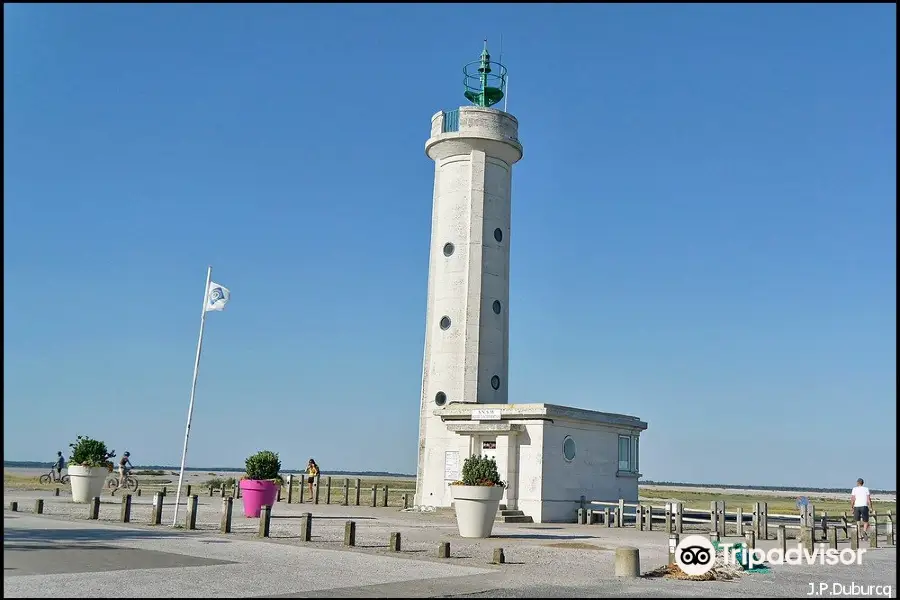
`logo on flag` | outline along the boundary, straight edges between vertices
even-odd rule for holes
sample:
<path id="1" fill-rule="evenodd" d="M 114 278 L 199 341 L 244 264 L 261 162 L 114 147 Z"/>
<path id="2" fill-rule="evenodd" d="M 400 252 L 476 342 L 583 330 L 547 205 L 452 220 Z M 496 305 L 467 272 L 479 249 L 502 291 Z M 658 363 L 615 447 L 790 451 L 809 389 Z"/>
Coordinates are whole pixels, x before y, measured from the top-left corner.
<path id="1" fill-rule="evenodd" d="M 211 281 L 210 283 L 207 295 L 206 311 L 220 311 L 224 309 L 230 297 L 230 291 L 225 287 Z"/>

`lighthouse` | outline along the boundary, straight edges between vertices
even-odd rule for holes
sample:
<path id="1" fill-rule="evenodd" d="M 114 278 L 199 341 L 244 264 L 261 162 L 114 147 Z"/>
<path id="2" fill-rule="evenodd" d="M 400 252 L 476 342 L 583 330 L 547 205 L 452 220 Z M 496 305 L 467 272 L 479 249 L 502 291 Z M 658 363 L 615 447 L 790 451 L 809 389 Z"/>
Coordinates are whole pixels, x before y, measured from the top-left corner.
<path id="1" fill-rule="evenodd" d="M 463 67 L 463 95 L 469 104 L 434 114 L 424 152 L 435 164 L 419 424 L 418 456 L 415 504 L 420 507 L 451 507 L 450 484 L 460 479 L 464 459 L 475 454 L 493 458 L 504 483 L 503 517 L 541 522 L 573 519 L 582 496 L 637 499 L 638 461 L 638 437 L 647 425 L 635 417 L 547 404 L 517 404 L 509 402 L 509 341 L 511 217 L 512 171 L 523 156 L 516 117 L 497 107 L 507 94 L 507 70 L 503 64 L 491 60 L 486 41 L 480 58 Z"/>

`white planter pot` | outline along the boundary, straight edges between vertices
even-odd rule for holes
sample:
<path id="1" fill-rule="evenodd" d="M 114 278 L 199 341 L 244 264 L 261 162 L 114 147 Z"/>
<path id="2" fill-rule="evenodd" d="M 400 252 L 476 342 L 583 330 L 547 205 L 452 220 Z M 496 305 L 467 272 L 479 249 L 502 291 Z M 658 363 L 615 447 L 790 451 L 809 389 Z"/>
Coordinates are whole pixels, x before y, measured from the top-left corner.
<path id="1" fill-rule="evenodd" d="M 472 486 L 450 485 L 452 494 L 459 532 L 460 536 L 464 538 L 489 538 L 504 491 L 503 486 Z"/>
<path id="2" fill-rule="evenodd" d="M 80 466 L 69 466 L 68 469 L 72 493 L 72 501 L 78 503 L 89 503 L 93 497 L 100 496 L 106 479 L 109 474 L 107 467 L 96 467 L 92 468 Z"/>

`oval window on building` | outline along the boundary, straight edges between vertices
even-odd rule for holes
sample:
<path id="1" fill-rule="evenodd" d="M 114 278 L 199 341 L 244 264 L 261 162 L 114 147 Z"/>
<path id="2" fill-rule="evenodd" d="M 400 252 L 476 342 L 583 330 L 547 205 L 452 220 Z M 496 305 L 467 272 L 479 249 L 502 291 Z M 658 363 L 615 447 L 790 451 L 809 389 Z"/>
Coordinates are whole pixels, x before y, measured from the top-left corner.
<path id="1" fill-rule="evenodd" d="M 447 257 L 451 256 L 453 253 L 455 248 L 453 244 L 448 242 L 444 245 L 443 250 L 443 254 Z"/>
<path id="2" fill-rule="evenodd" d="M 501 229 L 497 227 L 494 231 L 494 237 L 497 242 L 502 242 L 503 237 L 503 233 Z"/>
<path id="3" fill-rule="evenodd" d="M 495 375 L 491 378 L 491 385 L 494 390 L 498 390 L 500 386 L 500 380 L 499 376 Z"/>
<path id="4" fill-rule="evenodd" d="M 576 451 L 576 446 L 574 440 L 570 436 L 566 436 L 563 443 L 563 449 L 564 457 L 566 461 L 570 462 L 575 459 Z"/>
<path id="5" fill-rule="evenodd" d="M 438 406 L 443 406 L 446 404 L 447 398 L 446 394 L 440 390 L 435 396 L 434 402 Z"/>
<path id="6" fill-rule="evenodd" d="M 495 300 L 492 305 L 493 311 L 494 313 L 499 315 L 501 311 L 502 307 L 500 302 L 499 300 Z"/>
<path id="7" fill-rule="evenodd" d="M 450 318 L 448 316 L 444 316 L 440 321 L 440 326 L 442 330 L 446 330 L 450 328 L 451 322 Z"/>

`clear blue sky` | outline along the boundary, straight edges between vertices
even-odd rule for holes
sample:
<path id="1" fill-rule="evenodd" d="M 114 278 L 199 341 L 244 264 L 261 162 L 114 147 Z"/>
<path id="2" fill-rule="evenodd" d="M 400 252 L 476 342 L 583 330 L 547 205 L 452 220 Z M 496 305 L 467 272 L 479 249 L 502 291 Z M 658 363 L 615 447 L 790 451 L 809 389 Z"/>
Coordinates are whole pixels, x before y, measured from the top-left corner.
<path id="1" fill-rule="evenodd" d="M 463 105 L 461 67 L 478 56 L 485 36 L 510 69 L 509 110 L 518 117 L 526 155 L 514 168 L 510 313 L 510 401 L 544 402 L 637 415 L 650 424 L 642 439 L 641 471 L 650 479 L 784 485 L 850 486 L 861 476 L 873 487 L 896 487 L 896 9 L 894 5 L 96 5 L 4 5 L 4 458 L 49 461 L 79 433 L 97 437 L 143 464 L 180 462 L 206 267 L 233 293 L 228 309 L 208 317 L 188 464 L 241 466 L 247 454 L 268 447 L 294 468 L 313 455 L 324 469 L 415 471 L 433 175 L 424 147 L 433 113 Z"/>

